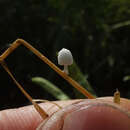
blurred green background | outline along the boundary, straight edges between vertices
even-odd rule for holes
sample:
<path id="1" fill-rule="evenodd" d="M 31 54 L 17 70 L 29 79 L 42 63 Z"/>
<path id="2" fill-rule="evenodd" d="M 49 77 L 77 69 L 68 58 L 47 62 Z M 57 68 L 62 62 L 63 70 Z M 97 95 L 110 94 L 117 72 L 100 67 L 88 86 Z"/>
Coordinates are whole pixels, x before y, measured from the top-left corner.
<path id="1" fill-rule="evenodd" d="M 130 74 L 130 62 L 129 58 L 130 48 L 130 0 L 12 0 L 0 0 L 0 49 L 1 55 L 4 50 L 8 48 L 10 44 L 18 38 L 22 38 L 27 41 L 41 52 L 57 65 L 57 58 L 56 54 L 60 49 L 65 48 L 70 49 L 72 53 L 79 70 L 75 72 L 77 75 L 81 72 L 83 77 L 88 80 L 92 87 L 98 97 L 105 96 L 112 96 L 117 87 L 121 93 L 121 97 L 130 98 L 130 81 L 123 81 L 124 77 Z M 11 69 L 17 79 L 24 87 L 33 98 L 41 98 L 49 100 L 56 100 L 56 97 L 48 92 L 31 81 L 32 77 L 36 77 L 38 76 L 43 77 L 57 86 L 72 99 L 79 98 L 71 86 L 59 76 L 44 63 L 38 59 L 35 55 L 24 47 L 20 46 L 17 50 L 12 53 L 6 60 L 10 69 Z M 15 85 L 11 79 L 4 70 L 0 66 L 0 109 L 22 106 L 30 104 L 27 100 Z M 78 83 L 83 79 L 79 78 Z"/>

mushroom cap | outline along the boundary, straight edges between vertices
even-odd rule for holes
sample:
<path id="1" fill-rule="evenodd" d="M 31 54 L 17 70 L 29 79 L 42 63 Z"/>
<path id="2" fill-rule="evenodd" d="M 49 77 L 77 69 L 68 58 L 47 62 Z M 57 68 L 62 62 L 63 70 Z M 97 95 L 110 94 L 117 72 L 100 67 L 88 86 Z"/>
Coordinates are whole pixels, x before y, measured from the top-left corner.
<path id="1" fill-rule="evenodd" d="M 61 65 L 71 65 L 73 62 L 73 57 L 71 53 L 68 49 L 63 48 L 63 49 L 58 52 L 58 64 Z"/>

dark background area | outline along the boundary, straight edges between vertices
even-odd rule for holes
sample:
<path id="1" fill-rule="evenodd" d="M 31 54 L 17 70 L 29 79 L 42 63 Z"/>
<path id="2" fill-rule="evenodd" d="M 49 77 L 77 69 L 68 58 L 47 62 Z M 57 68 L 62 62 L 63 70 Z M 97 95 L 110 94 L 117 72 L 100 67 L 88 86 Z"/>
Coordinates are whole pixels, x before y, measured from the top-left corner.
<path id="1" fill-rule="evenodd" d="M 18 38 L 21 38 L 27 41 L 41 52 L 57 65 L 57 61 L 56 52 L 63 48 L 67 48 L 71 50 L 74 58 L 76 62 L 85 76 L 88 76 L 88 80 L 99 97 L 104 96 L 112 96 L 117 87 L 121 93 L 121 97 L 130 98 L 130 81 L 124 82 L 123 79 L 126 75 L 130 75 L 130 62 L 129 58 L 130 48 L 130 0 L 82 0 L 78 1 L 74 0 L 13 0 L 0 0 L 0 50 L 1 54 L 8 48 L 10 44 Z M 53 96 L 32 83 L 30 79 L 35 76 L 42 76 L 58 86 L 72 98 L 76 97 L 71 91 L 71 85 L 68 89 L 69 84 L 67 83 L 44 63 L 38 59 L 35 55 L 24 47 L 21 46 L 13 52 L 6 60 L 7 64 L 14 74 L 16 78 L 33 98 L 41 98 L 51 100 L 56 100 Z M 0 109 L 16 107 L 30 104 L 28 101 L 15 85 L 6 72 L 0 66 Z"/>

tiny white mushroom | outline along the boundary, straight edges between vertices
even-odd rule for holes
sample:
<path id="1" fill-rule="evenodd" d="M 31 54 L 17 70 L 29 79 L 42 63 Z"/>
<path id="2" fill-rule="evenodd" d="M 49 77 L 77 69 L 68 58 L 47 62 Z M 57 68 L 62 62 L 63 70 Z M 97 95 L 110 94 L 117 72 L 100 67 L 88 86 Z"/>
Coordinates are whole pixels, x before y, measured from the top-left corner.
<path id="1" fill-rule="evenodd" d="M 70 51 L 70 50 L 64 48 L 58 52 L 58 64 L 60 65 L 64 65 L 64 70 L 63 71 L 67 74 L 69 74 L 68 69 L 68 65 L 71 65 L 73 62 L 73 57 Z"/>

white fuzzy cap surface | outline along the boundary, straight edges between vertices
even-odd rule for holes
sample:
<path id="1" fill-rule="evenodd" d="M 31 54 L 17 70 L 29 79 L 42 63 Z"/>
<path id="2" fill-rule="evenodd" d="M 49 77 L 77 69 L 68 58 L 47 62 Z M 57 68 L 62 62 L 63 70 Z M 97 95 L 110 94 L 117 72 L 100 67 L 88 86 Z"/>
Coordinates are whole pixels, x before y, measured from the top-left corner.
<path id="1" fill-rule="evenodd" d="M 61 65 L 71 65 L 73 62 L 73 57 L 71 53 L 68 49 L 63 48 L 63 49 L 58 52 L 58 64 Z"/>

